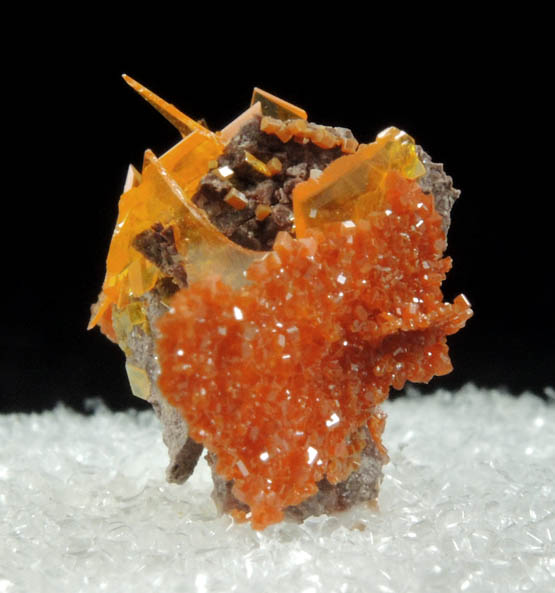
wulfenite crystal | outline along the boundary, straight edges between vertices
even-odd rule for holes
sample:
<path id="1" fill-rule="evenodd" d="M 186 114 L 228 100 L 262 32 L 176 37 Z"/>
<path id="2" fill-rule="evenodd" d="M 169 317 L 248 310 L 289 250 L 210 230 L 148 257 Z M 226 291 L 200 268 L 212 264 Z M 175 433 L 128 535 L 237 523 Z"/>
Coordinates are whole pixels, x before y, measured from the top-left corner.
<path id="1" fill-rule="evenodd" d="M 471 315 L 470 303 L 461 295 L 451 305 L 442 301 L 441 284 L 452 263 L 444 254 L 450 207 L 458 194 L 447 177 L 407 134 L 393 127 L 383 131 L 372 144 L 359 144 L 349 130 L 310 124 L 304 111 L 257 88 L 250 108 L 221 132 L 213 133 L 127 77 L 128 82 L 178 128 L 185 138 L 159 159 L 147 150 L 142 172 L 130 171 L 108 257 L 106 279 L 90 321 L 124 349 L 133 393 L 152 402 L 163 423 L 171 458 L 168 479 L 181 482 L 189 476 L 204 446 L 213 472 L 217 507 L 261 529 L 286 517 L 301 519 L 308 515 L 339 510 L 376 497 L 387 456 L 381 438 L 385 417 L 378 407 L 392 388 L 401 389 L 406 381 L 423 382 L 452 370 L 445 337 L 459 330 Z"/>

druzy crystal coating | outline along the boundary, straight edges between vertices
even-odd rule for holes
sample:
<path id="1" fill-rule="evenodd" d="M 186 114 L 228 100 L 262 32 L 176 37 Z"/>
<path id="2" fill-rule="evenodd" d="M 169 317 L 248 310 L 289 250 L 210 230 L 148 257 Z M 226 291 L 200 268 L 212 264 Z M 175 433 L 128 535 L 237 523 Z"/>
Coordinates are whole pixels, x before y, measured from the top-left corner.
<path id="1" fill-rule="evenodd" d="M 470 303 L 461 295 L 451 305 L 442 301 L 441 284 L 452 262 L 444 257 L 445 233 L 431 193 L 424 193 L 417 182 L 426 172 L 412 138 L 394 127 L 383 131 L 372 144 L 361 144 L 330 129 L 306 123 L 306 112 L 256 88 L 251 108 L 220 133 L 212 133 L 132 81 L 130 82 L 182 132 L 184 139 L 159 159 L 147 151 L 142 174 L 134 173 L 120 201 L 119 215 L 108 256 L 106 280 L 90 321 L 129 353 L 128 339 L 135 328 L 153 337 L 159 369 L 157 388 L 186 421 L 190 438 L 216 456 L 215 471 L 231 485 L 233 495 L 241 506 L 232 511 L 236 519 L 248 519 L 256 529 L 282 520 L 285 508 L 297 506 L 318 492 L 318 485 L 324 478 L 334 486 L 358 470 L 368 434 L 385 459 L 381 435 L 385 419 L 379 407 L 391 388 L 401 389 L 406 381 L 423 382 L 452 370 L 445 337 L 459 330 L 471 315 Z M 278 136 L 282 142 L 314 143 L 322 149 L 340 147 L 343 154 L 324 169 L 297 185 L 293 191 L 294 232 L 279 231 L 271 252 L 247 250 L 223 235 L 191 200 L 203 175 L 218 170 L 217 161 L 227 143 L 251 116 L 260 118 L 262 132 Z M 137 237 L 151 229 L 172 243 L 171 269 L 182 266 L 184 279 L 163 300 L 167 310 L 151 328 L 148 319 L 148 295 L 172 272 L 137 248 Z M 128 361 L 127 370 L 135 394 L 148 400 L 151 391 L 146 371 Z M 265 162 L 247 151 L 243 162 L 268 179 L 282 171 L 278 157 Z M 235 186 L 225 194 L 225 203 L 242 211 L 249 199 Z M 272 211 L 268 204 L 257 205 L 255 219 L 261 224 Z M 232 169 L 220 175 L 233 181 Z"/>

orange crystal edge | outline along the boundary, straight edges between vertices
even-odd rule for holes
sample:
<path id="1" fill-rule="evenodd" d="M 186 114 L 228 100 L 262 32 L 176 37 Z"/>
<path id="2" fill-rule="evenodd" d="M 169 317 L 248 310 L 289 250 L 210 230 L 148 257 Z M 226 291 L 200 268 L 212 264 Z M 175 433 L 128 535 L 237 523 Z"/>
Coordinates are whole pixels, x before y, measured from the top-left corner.
<path id="1" fill-rule="evenodd" d="M 228 261 L 247 262 L 260 258 L 260 254 L 240 247 L 222 235 L 210 222 L 203 211 L 195 206 L 190 200 L 201 178 L 209 171 L 210 165 L 223 151 L 224 146 L 249 118 L 276 109 L 285 116 L 292 113 L 295 117 L 307 117 L 306 112 L 300 108 L 257 88 L 253 94 L 253 101 L 257 96 L 263 103 L 255 102 L 220 132 L 214 133 L 195 121 L 127 75 L 123 75 L 125 81 L 177 128 L 185 138 L 157 160 L 150 150 L 146 151 L 141 179 L 126 184 L 126 189 L 120 198 L 119 212 L 107 259 L 107 272 L 98 301 L 92 308 L 88 330 L 99 324 L 101 329 L 111 340 L 115 336 L 111 326 L 112 306 L 125 307 L 134 298 L 139 298 L 153 287 L 159 278 L 157 270 L 139 253 L 132 248 L 132 238 L 163 218 L 167 222 L 179 226 L 180 219 L 195 219 L 195 230 L 188 227 L 177 238 L 177 250 L 186 258 L 192 240 L 186 230 L 191 230 L 197 244 L 201 239 L 214 246 L 211 255 L 211 263 L 219 262 L 226 268 Z M 166 185 L 173 184 L 169 197 L 161 204 L 156 203 L 156 189 L 148 186 L 149 179 L 152 187 L 161 184 L 153 179 L 152 168 L 159 170 L 158 178 L 165 178 Z M 187 269 L 187 273 L 194 277 L 202 273 L 199 262 L 195 262 L 193 270 Z M 233 271 L 236 278 L 244 272 L 244 266 Z M 219 256 L 226 248 L 230 255 L 222 260 Z"/>
<path id="2" fill-rule="evenodd" d="M 458 330 L 472 314 L 467 300 L 459 295 L 451 306 L 442 302 L 440 285 L 450 265 L 449 258 L 441 259 L 445 238 L 431 195 L 423 194 L 416 183 L 391 170 L 380 178 L 386 184 L 385 201 L 374 201 L 364 218 L 346 223 L 325 221 L 320 228 L 309 228 L 303 219 L 298 240 L 281 233 L 272 252 L 264 257 L 252 258 L 246 272 L 251 285 L 233 288 L 216 276 L 204 276 L 174 297 L 171 311 L 158 322 L 162 337 L 157 344 L 162 370 L 159 385 L 166 398 L 181 410 L 190 427 L 191 436 L 218 455 L 217 473 L 234 482 L 233 494 L 250 507 L 249 517 L 254 528 L 262 528 L 281 519 L 285 506 L 297 504 L 317 491 L 316 482 L 325 475 L 333 484 L 345 479 L 357 466 L 362 446 L 356 434 L 365 425 L 380 449 L 384 418 L 377 405 L 386 398 L 390 387 L 400 388 L 406 380 L 429 381 L 433 375 L 451 371 L 445 336 Z M 206 154 L 177 154 L 176 149 L 191 143 L 187 136 L 170 154 L 170 178 L 180 160 L 197 157 L 196 176 L 208 166 Z M 115 341 L 111 303 L 93 318 L 109 338 Z M 341 176 L 348 158 L 362 159 L 357 153 L 334 162 L 325 172 L 324 180 Z M 298 204 L 304 204 L 318 187 L 313 180 L 297 185 Z M 195 183 L 181 177 L 179 185 L 190 193 Z M 188 352 L 188 360 L 185 366 L 178 352 Z M 305 219 L 296 204 L 296 217 Z M 222 139 L 213 134 L 213 146 Z M 405 281 L 395 280 L 402 271 Z"/>

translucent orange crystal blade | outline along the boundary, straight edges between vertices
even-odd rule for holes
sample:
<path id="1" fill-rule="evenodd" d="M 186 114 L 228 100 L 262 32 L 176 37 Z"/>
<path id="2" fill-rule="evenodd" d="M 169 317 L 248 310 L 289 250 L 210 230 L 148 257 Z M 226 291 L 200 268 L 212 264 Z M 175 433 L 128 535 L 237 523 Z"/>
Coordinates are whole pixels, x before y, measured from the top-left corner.
<path id="1" fill-rule="evenodd" d="M 223 153 L 224 145 L 216 134 L 201 132 L 196 130 L 185 138 L 160 157 L 160 163 L 172 178 L 179 184 L 185 195 L 186 199 L 190 199 L 196 190 L 197 186 L 201 179 L 209 170 L 209 162 L 215 160 Z"/>
<path id="2" fill-rule="evenodd" d="M 143 255 L 133 248 L 132 241 L 141 232 L 149 228 L 156 222 L 164 224 L 174 223 L 178 219 L 183 206 L 178 196 L 166 189 L 166 184 L 160 182 L 154 162 L 157 162 L 154 154 L 147 150 L 146 161 L 150 163 L 143 172 L 141 183 L 123 194 L 120 199 L 118 217 L 112 238 L 106 264 L 107 270 L 99 306 L 94 314 L 89 327 L 94 327 L 109 306 L 116 304 L 121 307 L 126 305 L 132 297 L 138 298 L 153 287 L 158 277 L 157 270 L 154 265 L 145 259 Z"/>
<path id="3" fill-rule="evenodd" d="M 179 185 L 167 172 L 158 159 L 152 162 L 153 173 L 157 180 L 157 195 L 161 198 L 166 195 L 171 195 L 180 205 L 180 210 L 174 221 L 177 231 L 176 245 L 179 252 L 184 258 L 184 263 L 189 284 L 193 284 L 201 279 L 216 275 L 231 287 L 240 287 L 246 283 L 245 271 L 253 262 L 265 257 L 264 253 L 246 249 L 228 239 L 211 223 L 204 212 L 187 199 Z"/>
<path id="4" fill-rule="evenodd" d="M 212 225 L 202 210 L 198 209 L 187 197 L 180 185 L 168 172 L 151 152 L 147 151 L 147 165 L 143 173 L 141 184 L 121 196 L 119 208 L 119 213 L 107 260 L 107 272 L 99 305 L 91 318 L 90 328 L 95 326 L 112 303 L 120 307 L 125 306 L 131 298 L 138 298 L 153 287 L 159 277 L 158 269 L 133 247 L 132 242 L 137 235 L 157 222 L 175 227 L 176 233 L 176 247 L 183 257 L 189 283 L 215 273 L 231 286 L 236 287 L 245 283 L 244 272 L 253 261 L 261 258 L 263 254 L 245 249 L 229 240 Z M 192 179 L 191 163 L 187 160 L 180 169 L 171 158 L 167 161 L 175 167 L 181 180 Z M 203 176 L 196 170 L 195 176 Z M 183 174 L 184 168 L 189 175 Z"/>
<path id="5" fill-rule="evenodd" d="M 123 307 L 133 298 L 140 297 L 155 285 L 160 276 L 156 267 L 132 247 L 134 237 L 155 223 L 172 224 L 177 230 L 177 248 L 184 257 L 189 283 L 209 274 L 219 274 L 224 281 L 232 286 L 239 286 L 245 282 L 243 273 L 253 260 L 260 259 L 261 255 L 242 248 L 221 235 L 192 203 L 190 199 L 202 177 L 208 172 L 210 162 L 216 160 L 222 153 L 226 142 L 242 123 L 266 109 L 277 117 L 307 117 L 303 110 L 259 89 L 255 89 L 256 103 L 221 133 L 216 135 L 127 75 L 123 75 L 124 80 L 180 131 L 184 139 L 157 160 L 151 151 L 146 151 L 142 176 L 132 168 L 126 181 L 125 193 L 120 198 L 118 218 L 107 260 L 107 271 L 102 293 L 92 315 L 89 328 L 100 322 L 113 304 Z"/>
<path id="6" fill-rule="evenodd" d="M 414 141 L 405 133 L 393 127 L 383 131 L 372 144 L 360 146 L 355 154 L 343 156 L 330 164 L 318 179 L 310 179 L 296 186 L 293 195 L 295 222 L 297 236 L 303 237 L 309 228 L 335 221 L 350 220 L 358 220 L 366 217 L 382 205 L 385 198 L 385 179 L 388 171 L 396 171 L 408 179 L 414 179 L 424 174 L 425 170 L 417 155 Z"/>
<path id="7" fill-rule="evenodd" d="M 191 118 L 180 111 L 173 105 L 167 102 L 145 87 L 124 73 L 122 76 L 127 83 L 173 125 L 184 137 L 194 130 L 206 131 L 209 132 L 206 128 Z"/>
<path id="8" fill-rule="evenodd" d="M 251 105 L 253 105 L 257 102 L 260 102 L 262 110 L 262 114 L 283 120 L 300 118 L 306 120 L 307 118 L 307 113 L 303 109 L 292 104 L 259 88 L 255 87 L 252 96 Z"/>
<path id="9" fill-rule="evenodd" d="M 209 162 L 219 156 L 223 150 L 223 145 L 216 135 L 204 130 L 195 130 L 170 150 L 158 161 L 151 151 L 145 152 L 145 168 L 142 176 L 132 169 L 131 178 L 126 181 L 127 191 L 120 197 L 118 217 L 107 259 L 107 271 L 99 301 L 95 308 L 89 325 L 89 329 L 97 324 L 112 304 L 126 305 L 131 297 L 141 295 L 152 288 L 158 279 L 158 270 L 130 245 L 135 236 L 157 222 L 176 224 L 180 220 L 185 202 L 189 202 L 200 180 L 209 171 Z M 167 188 L 167 183 L 160 184 L 159 177 L 154 172 L 159 166 L 163 169 L 165 177 L 170 177 L 178 184 L 181 191 L 179 195 Z M 161 195 L 157 193 L 160 187 L 165 188 Z"/>

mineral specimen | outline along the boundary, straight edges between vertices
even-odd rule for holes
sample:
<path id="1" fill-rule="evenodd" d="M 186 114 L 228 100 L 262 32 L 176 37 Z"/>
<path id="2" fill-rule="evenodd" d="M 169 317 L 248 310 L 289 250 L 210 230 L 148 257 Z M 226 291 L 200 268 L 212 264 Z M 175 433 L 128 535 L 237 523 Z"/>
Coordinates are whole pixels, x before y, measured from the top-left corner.
<path id="1" fill-rule="evenodd" d="M 162 421 L 170 456 L 168 480 L 181 483 L 190 476 L 204 447 L 215 483 L 213 496 L 218 508 L 261 529 L 286 517 L 296 518 L 333 511 L 376 499 L 387 455 L 381 439 L 385 418 L 379 407 L 391 388 L 401 389 L 406 381 L 426 382 L 451 370 L 445 337 L 459 330 L 471 315 L 469 303 L 461 294 L 450 304 L 442 302 L 441 284 L 452 262 L 443 257 L 452 204 L 459 194 L 449 178 L 407 134 L 393 127 L 383 131 L 372 144 L 359 144 L 349 130 L 311 124 L 303 110 L 256 88 L 251 107 L 221 132 L 211 132 L 126 76 L 126 81 L 176 126 L 184 138 L 159 159 L 147 150 L 141 174 L 131 167 L 108 256 L 106 278 L 89 326 L 97 325 L 125 351 L 132 393 L 151 402 Z"/>

